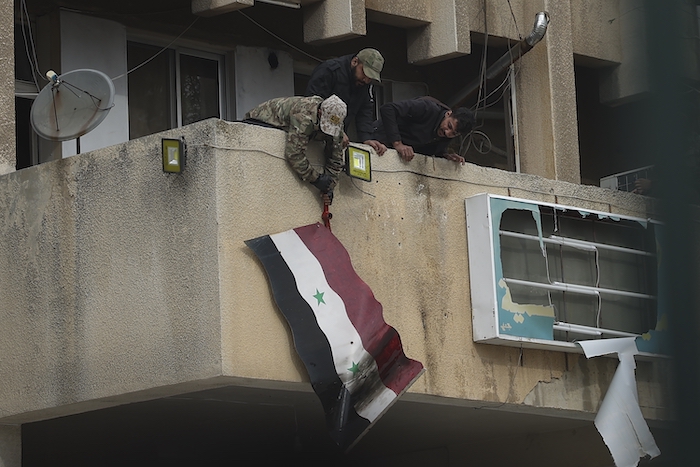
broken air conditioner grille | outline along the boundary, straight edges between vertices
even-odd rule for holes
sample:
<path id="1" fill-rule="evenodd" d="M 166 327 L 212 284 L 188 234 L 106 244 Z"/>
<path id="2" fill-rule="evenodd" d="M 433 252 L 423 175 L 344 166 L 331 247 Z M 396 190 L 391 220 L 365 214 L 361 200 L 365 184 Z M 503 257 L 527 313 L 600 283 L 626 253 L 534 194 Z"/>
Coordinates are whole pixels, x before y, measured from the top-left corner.
<path id="1" fill-rule="evenodd" d="M 466 203 L 469 241 L 469 259 L 475 341 L 515 345 L 528 344 L 532 347 L 546 348 L 553 345 L 569 351 L 577 351 L 576 340 L 639 336 L 650 345 L 662 317 L 658 316 L 657 269 L 657 248 L 656 235 L 661 228 L 659 223 L 647 220 L 614 215 L 571 207 L 484 194 L 469 198 Z M 648 347 L 648 353 L 661 352 Z"/>

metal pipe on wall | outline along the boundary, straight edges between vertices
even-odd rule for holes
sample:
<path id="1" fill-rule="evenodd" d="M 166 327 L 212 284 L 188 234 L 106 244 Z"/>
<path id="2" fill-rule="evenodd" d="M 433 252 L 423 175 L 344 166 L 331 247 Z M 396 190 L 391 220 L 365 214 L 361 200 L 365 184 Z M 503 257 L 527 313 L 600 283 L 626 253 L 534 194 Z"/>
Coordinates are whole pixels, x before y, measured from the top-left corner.
<path id="1" fill-rule="evenodd" d="M 536 18 L 533 29 L 528 36 L 513 46 L 493 64 L 485 71 L 484 80 L 487 81 L 496 78 L 537 44 L 545 35 L 550 20 L 547 11 L 536 13 Z M 447 103 L 452 107 L 457 107 L 461 105 L 478 90 L 483 78 L 479 77 L 454 95 Z"/>

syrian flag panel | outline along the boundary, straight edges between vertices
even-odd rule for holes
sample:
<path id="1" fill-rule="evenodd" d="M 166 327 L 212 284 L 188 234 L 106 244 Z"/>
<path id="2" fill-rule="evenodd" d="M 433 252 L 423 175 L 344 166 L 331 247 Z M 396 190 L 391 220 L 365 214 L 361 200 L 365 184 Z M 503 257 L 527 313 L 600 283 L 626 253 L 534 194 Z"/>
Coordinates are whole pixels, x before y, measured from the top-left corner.
<path id="1" fill-rule="evenodd" d="M 405 356 L 398 333 L 384 321 L 381 304 L 375 299 L 371 290 L 354 271 L 347 251 L 331 232 L 320 224 L 314 224 L 276 234 L 245 241 L 263 264 L 270 281 L 275 301 L 290 325 L 296 349 L 306 367 L 314 390 L 320 399 L 326 415 L 326 421 L 332 438 L 344 450 L 349 450 L 371 426 L 424 371 L 422 364 Z"/>

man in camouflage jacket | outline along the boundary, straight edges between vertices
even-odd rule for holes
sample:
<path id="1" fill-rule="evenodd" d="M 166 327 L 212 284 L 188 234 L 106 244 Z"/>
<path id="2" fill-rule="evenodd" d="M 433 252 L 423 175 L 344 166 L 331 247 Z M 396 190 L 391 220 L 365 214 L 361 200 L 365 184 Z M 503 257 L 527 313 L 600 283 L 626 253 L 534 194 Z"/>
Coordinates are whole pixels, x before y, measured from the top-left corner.
<path id="1" fill-rule="evenodd" d="M 338 177 L 344 166 L 342 125 L 347 113 L 347 106 L 339 97 L 333 95 L 325 100 L 319 96 L 303 97 L 297 96 L 271 99 L 257 106 L 246 114 L 246 120 L 260 121 L 281 129 L 288 133 L 285 148 L 285 157 L 292 168 L 298 173 L 302 180 L 309 182 L 316 187 L 332 201 L 333 191 L 338 182 Z M 306 149 L 309 141 L 320 134 L 326 142 L 326 160 L 324 173 L 320 173 L 311 165 L 306 156 Z"/>

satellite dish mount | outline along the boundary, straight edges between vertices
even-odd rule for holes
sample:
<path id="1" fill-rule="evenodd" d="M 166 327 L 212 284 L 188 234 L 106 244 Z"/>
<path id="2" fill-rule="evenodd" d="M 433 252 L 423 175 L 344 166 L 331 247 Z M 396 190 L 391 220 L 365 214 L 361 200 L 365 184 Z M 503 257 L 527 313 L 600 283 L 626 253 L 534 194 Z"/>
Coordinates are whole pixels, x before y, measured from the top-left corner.
<path id="1" fill-rule="evenodd" d="M 50 82 L 40 92 L 32 105 L 30 117 L 32 126 L 40 137 L 53 141 L 64 141 L 76 139 L 77 153 L 80 153 L 80 137 L 97 127 L 106 117 L 109 111 L 114 105 L 115 88 L 111 79 L 99 70 L 83 69 L 71 71 L 59 76 L 55 72 L 50 70 L 46 75 Z"/>

